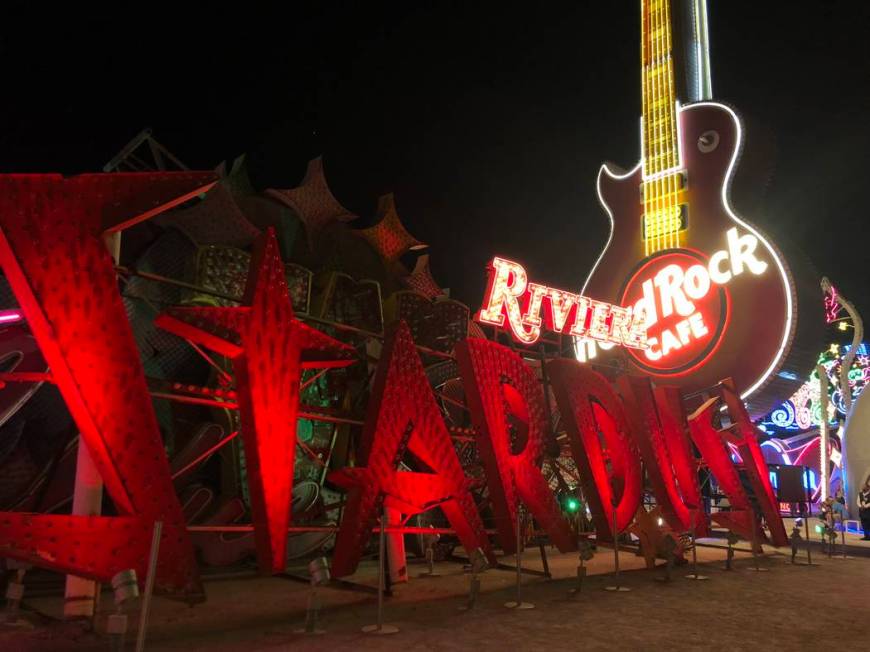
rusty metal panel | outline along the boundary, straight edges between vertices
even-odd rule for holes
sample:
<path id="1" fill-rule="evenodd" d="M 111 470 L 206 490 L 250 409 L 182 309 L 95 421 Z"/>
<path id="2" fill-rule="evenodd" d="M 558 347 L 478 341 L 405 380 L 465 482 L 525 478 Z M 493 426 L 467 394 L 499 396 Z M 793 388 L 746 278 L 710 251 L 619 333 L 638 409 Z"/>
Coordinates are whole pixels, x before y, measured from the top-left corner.
<path id="1" fill-rule="evenodd" d="M 157 221 L 161 226 L 170 226 L 178 229 L 198 245 L 220 245 L 234 247 L 248 247 L 261 231 L 245 217 L 225 181 L 214 185 L 200 202 L 186 209 L 169 212 L 161 216 Z"/>
<path id="2" fill-rule="evenodd" d="M 396 209 L 394 195 L 390 193 L 379 197 L 377 214 L 379 219 L 374 226 L 353 232 L 365 240 L 378 254 L 386 263 L 394 263 L 404 254 L 410 250 L 422 249 L 428 246 L 419 241 L 410 234 L 403 225 Z"/>
<path id="3" fill-rule="evenodd" d="M 331 191 L 325 177 L 322 156 L 309 162 L 304 178 L 298 187 L 286 190 L 274 189 L 267 189 L 265 194 L 273 198 L 292 209 L 305 226 L 309 245 L 312 249 L 322 229 L 333 222 L 348 222 L 358 217 L 340 204 Z"/>
<path id="4" fill-rule="evenodd" d="M 248 252 L 234 247 L 218 245 L 207 245 L 198 248 L 196 255 L 196 267 L 195 284 L 203 288 L 215 291 L 228 296 L 242 298 L 247 281 L 247 274 L 250 266 L 251 256 Z M 293 263 L 286 263 L 284 267 L 286 280 L 294 312 L 305 314 L 309 313 L 312 276 L 311 270 Z M 199 293 L 191 297 L 191 302 L 205 305 L 228 306 L 237 305 L 238 302 L 204 293 Z"/>
<path id="5" fill-rule="evenodd" d="M 436 297 L 445 296 L 445 292 L 435 280 L 431 272 L 429 264 L 429 254 L 418 257 L 414 268 L 410 274 L 402 278 L 402 282 L 407 288 L 424 296 L 430 299 L 435 299 Z"/>
<path id="6" fill-rule="evenodd" d="M 392 294 L 385 304 L 385 315 L 387 322 L 402 320 L 408 324 L 414 340 L 419 345 L 447 353 L 451 352 L 457 343 L 468 336 L 470 309 L 460 302 L 445 299 L 433 301 L 418 293 L 409 291 L 399 291 Z"/>

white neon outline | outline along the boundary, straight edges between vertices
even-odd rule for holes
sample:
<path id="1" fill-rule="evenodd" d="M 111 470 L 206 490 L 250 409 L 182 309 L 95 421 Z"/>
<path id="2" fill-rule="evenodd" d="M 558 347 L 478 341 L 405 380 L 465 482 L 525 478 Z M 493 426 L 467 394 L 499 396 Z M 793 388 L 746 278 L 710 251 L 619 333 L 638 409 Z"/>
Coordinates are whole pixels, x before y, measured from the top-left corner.
<path id="1" fill-rule="evenodd" d="M 516 341 L 522 344 L 531 345 L 539 340 L 543 331 L 542 302 L 537 302 L 538 314 L 534 315 L 519 313 L 520 319 L 517 325 L 512 317 L 508 299 L 502 297 L 497 317 L 490 319 L 487 314 L 492 307 L 492 299 L 496 289 L 497 269 L 500 263 L 505 263 L 510 269 L 508 274 L 513 273 L 516 281 L 522 274 L 526 282 L 523 288 L 523 293 L 518 295 L 509 294 L 515 307 L 519 310 L 519 301 L 528 295 L 532 286 L 546 290 L 544 297 L 550 296 L 551 317 L 554 328 L 547 330 L 559 334 L 571 331 L 581 317 L 580 308 L 585 306 L 586 311 L 593 310 L 597 305 L 607 308 L 608 317 L 613 308 L 621 309 L 623 307 L 606 302 L 599 301 L 550 286 L 529 282 L 528 272 L 521 263 L 503 257 L 495 256 L 487 266 L 489 276 L 488 287 L 481 309 L 474 314 L 474 321 L 499 328 L 511 334 Z M 561 294 L 578 306 L 574 322 L 569 326 L 567 319 L 571 309 L 569 309 L 561 329 L 555 329 L 557 320 L 556 308 L 553 304 L 552 293 Z M 613 322 L 607 328 L 607 334 L 600 337 L 588 336 L 593 341 L 643 350 L 647 347 L 641 345 L 635 346 L 624 340 L 617 342 L 611 339 Z M 533 309 L 534 303 L 530 301 L 526 311 Z M 528 326 L 531 330 L 527 332 L 524 328 Z M 584 312 L 583 317 L 584 323 L 586 317 Z M 581 338 L 575 335 L 575 340 Z"/>
<path id="2" fill-rule="evenodd" d="M 740 155 L 743 143 L 743 128 L 737 113 L 725 104 L 712 101 L 705 101 L 692 104 L 679 108 L 679 115 L 684 111 L 706 106 L 724 109 L 731 117 L 737 129 L 736 144 L 723 181 L 721 191 L 721 203 L 728 217 L 754 235 L 765 247 L 778 269 L 785 293 L 786 301 L 786 320 L 781 342 L 772 362 L 762 374 L 739 398 L 745 400 L 765 384 L 770 377 L 779 367 L 792 334 L 794 311 L 790 281 L 791 275 L 771 244 L 756 229 L 737 216 L 731 207 L 729 197 L 731 184 L 735 168 Z M 597 179 L 596 188 L 599 201 L 610 219 L 610 233 L 604 248 L 584 281 L 581 293 L 585 295 L 586 288 L 611 244 L 615 225 L 611 208 L 604 202 L 601 192 L 601 180 L 603 172 L 615 180 L 624 179 L 634 174 L 642 164 L 642 160 L 630 171 L 621 175 L 614 172 L 606 163 L 601 166 Z M 575 340 L 575 355 L 579 358 L 578 345 Z"/>
<path id="3" fill-rule="evenodd" d="M 788 452 L 779 440 L 775 439 L 768 439 L 770 440 L 763 441 L 760 445 L 760 447 L 765 447 L 763 446 L 768 445 L 776 450 L 781 455 L 783 460 L 786 465 L 792 465 L 793 463 L 790 458 Z"/>

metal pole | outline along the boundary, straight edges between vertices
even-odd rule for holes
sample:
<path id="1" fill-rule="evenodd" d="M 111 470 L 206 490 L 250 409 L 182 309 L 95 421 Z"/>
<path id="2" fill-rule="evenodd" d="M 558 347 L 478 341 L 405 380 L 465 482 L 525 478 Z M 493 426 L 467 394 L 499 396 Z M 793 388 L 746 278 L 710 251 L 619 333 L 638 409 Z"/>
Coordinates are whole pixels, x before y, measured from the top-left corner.
<path id="1" fill-rule="evenodd" d="M 808 565 L 812 565 L 811 548 L 810 534 L 809 525 L 809 517 L 804 518 L 806 541 L 807 557 L 807 561 Z"/>
<path id="2" fill-rule="evenodd" d="M 829 439 L 828 426 L 828 377 L 825 369 L 820 363 L 816 368 L 819 377 L 820 391 L 820 402 L 821 416 L 820 431 L 820 482 L 821 486 L 820 501 L 826 500 L 828 496 L 828 485 L 829 481 L 828 474 L 828 443 Z"/>
<path id="3" fill-rule="evenodd" d="M 90 455 L 83 437 L 79 433 L 72 511 L 72 515 L 97 516 L 101 514 L 103 491 L 103 483 L 102 478 Z M 93 618 L 95 614 L 96 601 L 98 593 L 96 581 L 67 574 L 65 588 L 65 600 L 63 612 L 65 618 Z M 115 264 L 120 260 L 121 231 L 104 235 L 104 243 Z"/>
<path id="4" fill-rule="evenodd" d="M 516 530 L 516 539 L 515 543 L 516 547 L 515 555 L 516 573 L 516 600 L 507 602 L 503 605 L 507 608 L 522 610 L 534 609 L 535 604 L 522 601 L 521 589 L 522 583 L 522 558 L 521 556 L 523 511 L 518 507 L 517 511 Z"/>
<path id="5" fill-rule="evenodd" d="M 142 597 L 142 602 L 139 626 L 135 651 L 137 652 L 144 652 L 145 638 L 147 629 L 151 598 L 156 574 L 162 528 L 162 521 L 155 521 L 153 529 L 152 541 L 145 587 L 145 591 Z"/>
<path id="6" fill-rule="evenodd" d="M 362 628 L 363 633 L 380 634 L 393 634 L 398 632 L 399 628 L 393 625 L 383 624 L 383 598 L 385 587 L 385 543 L 386 535 L 385 531 L 387 516 L 387 512 L 386 507 L 383 507 L 381 513 L 379 539 L 378 574 L 377 611 L 377 620 L 375 625 L 367 625 Z"/>
<path id="7" fill-rule="evenodd" d="M 631 590 L 630 588 L 621 586 L 620 581 L 619 553 L 618 544 L 617 514 L 615 496 L 612 503 L 612 528 L 614 559 L 614 585 L 605 587 L 605 591 L 626 592 Z"/>
<path id="8" fill-rule="evenodd" d="M 614 559 L 615 577 L 615 581 L 617 589 L 618 590 L 620 582 L 620 569 L 619 565 L 618 542 L 617 519 L 617 514 L 615 504 L 612 508 L 612 521 L 613 543 Z"/>
<path id="9" fill-rule="evenodd" d="M 758 549 L 760 546 L 758 539 L 757 525 L 754 520 L 751 525 L 752 529 L 752 547 L 754 562 L 754 566 L 748 569 L 757 572 L 766 572 L 770 569 L 759 566 L 759 558 Z"/>
<path id="10" fill-rule="evenodd" d="M 521 579 L 521 569 L 522 565 L 521 550 L 522 541 L 521 540 L 521 517 L 518 513 L 516 528 L 516 547 L 515 554 L 516 576 L 516 606 L 518 606 L 522 603 L 521 594 L 521 588 L 522 584 Z"/>
<path id="11" fill-rule="evenodd" d="M 378 580 L 377 607 L 377 619 L 376 624 L 378 630 L 382 629 L 383 621 L 383 598 L 385 587 L 385 531 L 387 516 L 386 507 L 382 512 L 379 535 Z"/>
<path id="12" fill-rule="evenodd" d="M 692 517 L 691 518 L 691 532 L 690 532 L 692 544 L 692 566 L 693 568 L 692 573 L 686 576 L 688 579 L 701 581 L 709 579 L 708 576 L 698 574 L 697 569 L 697 546 L 695 536 L 697 515 L 698 509 L 697 507 L 691 510 Z"/>
<path id="13" fill-rule="evenodd" d="M 80 434 L 77 453 L 75 483 L 73 498 L 72 515 L 98 516 L 101 512 L 103 489 L 102 479 L 90 455 L 86 444 Z M 66 575 L 65 598 L 63 612 L 65 618 L 92 618 L 95 614 L 97 582 L 72 575 Z"/>

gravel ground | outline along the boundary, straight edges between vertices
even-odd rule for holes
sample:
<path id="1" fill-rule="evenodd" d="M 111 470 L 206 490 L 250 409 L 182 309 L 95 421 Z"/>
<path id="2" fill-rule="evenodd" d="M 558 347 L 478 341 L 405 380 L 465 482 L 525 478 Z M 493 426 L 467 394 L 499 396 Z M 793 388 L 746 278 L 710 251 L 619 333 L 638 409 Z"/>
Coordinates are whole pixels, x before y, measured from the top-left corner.
<path id="1" fill-rule="evenodd" d="M 457 563 L 437 564 L 441 578 L 417 578 L 424 566 L 411 565 L 412 582 L 395 587 L 395 596 L 386 600 L 385 621 L 397 625 L 401 632 L 387 637 L 361 634 L 360 627 L 377 619 L 374 595 L 330 588 L 320 591 L 324 607 L 320 623 L 327 633 L 308 637 L 293 632 L 303 623 L 307 592 L 305 585 L 276 578 L 256 578 L 215 581 L 207 583 L 208 602 L 192 608 L 160 598 L 154 599 L 147 650 L 501 650 L 658 650 L 667 648 L 685 650 L 800 650 L 831 646 L 839 651 L 866 650 L 870 639 L 870 558 L 830 559 L 814 554 L 815 566 L 789 564 L 787 557 L 770 550 L 761 562 L 770 572 L 753 573 L 749 556 L 738 554 L 733 572 L 723 570 L 724 551 L 699 547 L 700 572 L 709 576 L 709 581 L 695 582 L 685 579 L 690 567 L 675 568 L 672 583 L 653 581 L 664 572 L 644 570 L 642 560 L 630 552 L 620 553 L 623 583 L 633 590 L 618 594 L 602 590 L 612 582 L 612 551 L 602 548 L 591 562 L 581 595 L 569 600 L 567 591 L 576 583 L 576 555 L 549 554 L 553 579 L 524 576 L 523 599 L 536 604 L 533 610 L 516 612 L 502 606 L 515 595 L 515 572 L 492 569 L 482 575 L 482 595 L 474 612 L 458 611 L 468 589 L 468 578 Z M 108 650 L 107 638 L 82 632 L 78 627 L 42 617 L 31 632 L 0 629 L 0 650 L 12 652 L 38 650 Z M 49 617 L 59 616 L 62 606 L 60 598 L 34 598 L 26 603 Z M 353 580 L 375 584 L 375 564 L 368 561 Z M 542 566 L 536 550 L 528 550 L 523 563 L 534 569 Z M 112 597 L 106 592 L 101 603 L 108 610 Z M 135 616 L 131 616 L 131 631 L 135 631 Z"/>

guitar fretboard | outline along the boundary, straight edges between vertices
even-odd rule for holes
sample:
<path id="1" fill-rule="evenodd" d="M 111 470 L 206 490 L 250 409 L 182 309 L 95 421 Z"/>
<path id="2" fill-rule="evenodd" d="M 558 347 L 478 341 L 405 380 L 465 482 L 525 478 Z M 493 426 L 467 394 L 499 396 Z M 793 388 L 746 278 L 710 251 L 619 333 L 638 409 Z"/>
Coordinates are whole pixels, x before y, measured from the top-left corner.
<path id="1" fill-rule="evenodd" d="M 642 0 L 642 31 L 641 54 L 642 76 L 642 113 L 643 224 L 642 230 L 646 254 L 680 246 L 680 234 L 686 227 L 686 210 L 684 202 L 684 180 L 681 170 L 674 71 L 670 0 Z"/>

